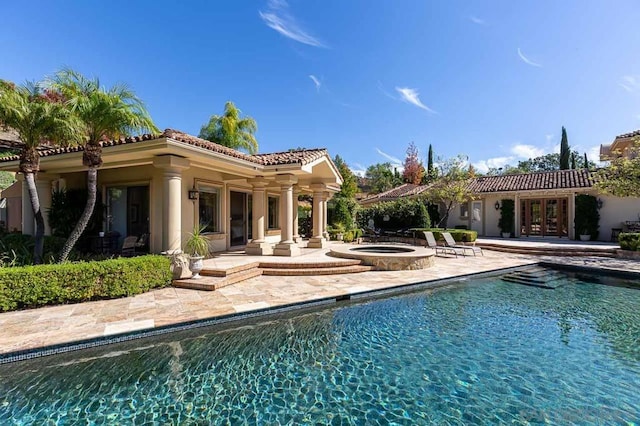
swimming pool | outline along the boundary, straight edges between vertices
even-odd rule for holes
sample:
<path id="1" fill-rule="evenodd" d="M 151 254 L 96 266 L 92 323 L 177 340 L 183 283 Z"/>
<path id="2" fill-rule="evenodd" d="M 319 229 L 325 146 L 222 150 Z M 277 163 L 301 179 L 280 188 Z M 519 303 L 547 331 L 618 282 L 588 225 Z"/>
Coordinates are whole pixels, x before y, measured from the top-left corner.
<path id="1" fill-rule="evenodd" d="M 259 319 L 231 327 L 202 329 L 0 366 L 0 424 L 75 423 L 139 424 L 143 423 L 194 424 L 201 423 L 320 424 L 398 424 L 597 423 L 606 424 L 639 421 L 640 411 L 640 290 L 599 284 L 603 278 L 565 275 L 566 284 L 551 290 L 505 282 L 498 278 L 475 280 L 439 289 L 356 303 L 344 303 L 324 310 Z M 611 279 L 608 284 L 625 284 Z"/>

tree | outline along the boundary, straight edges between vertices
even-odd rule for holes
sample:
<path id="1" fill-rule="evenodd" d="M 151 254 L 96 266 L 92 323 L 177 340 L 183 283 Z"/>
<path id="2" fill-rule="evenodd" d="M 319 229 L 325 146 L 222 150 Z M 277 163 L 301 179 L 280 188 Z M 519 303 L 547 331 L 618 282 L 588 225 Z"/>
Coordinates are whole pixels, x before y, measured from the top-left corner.
<path id="1" fill-rule="evenodd" d="M 246 116 L 241 119 L 241 111 L 230 101 L 226 101 L 223 116 L 214 115 L 210 118 L 209 122 L 202 127 L 199 134 L 199 137 L 236 150 L 243 150 L 251 154 L 257 153 L 258 149 L 258 143 L 254 135 L 257 130 L 257 123 L 252 117 Z"/>
<path id="2" fill-rule="evenodd" d="M 445 210 L 437 226 L 446 228 L 449 215 L 454 206 L 463 203 L 467 202 L 473 198 L 473 194 L 469 189 L 469 174 L 465 166 L 467 159 L 465 156 L 460 155 L 451 159 L 439 159 L 439 173 L 437 178 L 426 193 L 426 198 L 431 202 L 437 203 L 444 206 Z"/>
<path id="3" fill-rule="evenodd" d="M 419 158 L 419 153 L 417 148 L 413 141 L 408 146 L 406 153 L 406 157 L 404 162 L 403 179 L 404 182 L 416 185 L 420 184 L 424 175 L 424 168 Z"/>
<path id="4" fill-rule="evenodd" d="M 433 149 L 431 144 L 429 144 L 428 154 L 427 171 L 426 176 L 428 181 L 432 180 L 435 176 L 435 171 L 433 159 Z"/>
<path id="5" fill-rule="evenodd" d="M 339 171 L 342 176 L 343 182 L 340 190 L 329 202 L 331 208 L 333 224 L 340 223 L 345 226 L 346 230 L 351 230 L 355 222 L 354 220 L 358 208 L 358 204 L 355 198 L 357 190 L 357 183 L 355 175 L 351 171 L 347 164 L 344 162 L 340 156 L 336 155 L 334 162 Z"/>
<path id="6" fill-rule="evenodd" d="M 34 255 L 34 264 L 42 263 L 44 240 L 44 219 L 40 204 L 35 182 L 40 165 L 40 156 L 37 149 L 41 144 L 47 142 L 60 145 L 73 144 L 79 142 L 81 124 L 65 105 L 64 98 L 58 94 L 43 88 L 42 84 L 28 83 L 22 86 L 18 86 L 0 79 L 0 126 L 13 129 L 17 132 L 22 143 L 19 159 L 19 171 L 24 175 L 36 224 Z"/>
<path id="7" fill-rule="evenodd" d="M 594 187 L 600 192 L 620 197 L 640 197 L 640 167 L 640 138 L 636 138 L 635 142 L 631 147 L 628 155 L 612 158 L 608 166 L 594 172 Z"/>
<path id="8" fill-rule="evenodd" d="M 586 152 L 584 153 L 583 168 L 584 168 L 588 170 L 590 169 L 589 161 L 588 160 L 587 154 Z"/>
<path id="9" fill-rule="evenodd" d="M 343 181 L 340 192 L 338 194 L 345 197 L 354 198 L 358 190 L 356 177 L 348 166 L 340 156 L 336 155 L 334 159 L 335 164 L 342 176 Z"/>
<path id="10" fill-rule="evenodd" d="M 384 163 L 380 163 L 369 166 L 365 173 L 365 178 L 370 182 L 371 192 L 375 194 L 387 191 L 402 183 L 400 176 L 392 168 L 391 163 L 388 162 Z"/>
<path id="11" fill-rule="evenodd" d="M 575 170 L 576 168 L 576 153 L 575 151 L 571 153 L 571 166 L 570 168 Z"/>
<path id="12" fill-rule="evenodd" d="M 148 113 L 143 103 L 126 85 L 118 84 L 108 89 L 102 86 L 97 78 L 89 79 L 77 72 L 70 69 L 63 69 L 57 73 L 49 83 L 51 88 L 64 96 L 71 110 L 83 123 L 84 148 L 83 153 L 83 165 L 88 168 L 87 177 L 87 204 L 78 222 L 66 242 L 61 252 L 59 262 L 65 261 L 90 221 L 96 203 L 97 191 L 97 170 L 102 164 L 102 141 L 117 138 L 124 135 L 141 132 L 159 132 Z"/>
<path id="13" fill-rule="evenodd" d="M 562 129 L 562 133 L 560 151 L 560 169 L 563 170 L 569 169 L 570 165 L 569 163 L 570 159 L 570 147 L 569 147 L 567 135 L 565 127 L 563 125 Z"/>

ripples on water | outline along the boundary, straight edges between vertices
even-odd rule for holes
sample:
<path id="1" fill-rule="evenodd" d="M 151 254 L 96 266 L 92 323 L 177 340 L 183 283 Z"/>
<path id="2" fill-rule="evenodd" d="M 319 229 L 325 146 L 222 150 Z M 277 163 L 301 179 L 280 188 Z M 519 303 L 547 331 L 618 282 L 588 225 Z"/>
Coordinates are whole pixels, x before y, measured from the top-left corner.
<path id="1" fill-rule="evenodd" d="M 231 329 L 201 329 L 65 355 L 0 366 L 0 424 L 219 424 L 391 424 L 613 424 L 640 421 L 640 290 L 596 284 L 593 278 L 584 277 L 554 291 L 504 283 L 497 279 L 480 280 L 436 291 L 401 296 L 261 322 Z"/>

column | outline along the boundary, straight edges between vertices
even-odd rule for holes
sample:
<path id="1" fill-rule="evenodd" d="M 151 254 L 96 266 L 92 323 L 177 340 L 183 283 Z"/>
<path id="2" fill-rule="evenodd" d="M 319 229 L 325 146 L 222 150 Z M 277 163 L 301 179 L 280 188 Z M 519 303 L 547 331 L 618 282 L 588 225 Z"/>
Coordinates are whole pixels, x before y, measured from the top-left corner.
<path id="1" fill-rule="evenodd" d="M 159 156 L 154 158 L 154 166 L 158 168 L 162 169 L 163 205 L 162 218 L 163 227 L 162 250 L 168 252 L 172 253 L 181 251 L 182 243 L 182 218 L 181 214 L 182 204 L 182 181 L 181 183 L 182 172 L 190 166 L 190 162 L 185 158 L 170 155 Z"/>
<path id="2" fill-rule="evenodd" d="M 298 185 L 294 185 L 293 188 L 293 238 L 294 242 L 299 243 L 302 241 L 302 237 L 299 234 L 299 201 L 298 199 L 301 191 Z"/>
<path id="3" fill-rule="evenodd" d="M 33 210 L 27 185 L 27 182 L 25 181 L 24 174 L 20 173 L 16 175 L 22 183 L 22 234 L 29 235 L 35 235 L 35 222 Z"/>
<path id="4" fill-rule="evenodd" d="M 310 186 L 313 191 L 313 208 L 312 212 L 313 226 L 312 238 L 310 239 L 307 247 L 312 248 L 323 248 L 327 246 L 327 240 L 323 234 L 326 229 L 325 225 L 326 221 L 325 217 L 325 208 L 326 204 L 324 200 L 326 185 L 321 183 L 317 184 L 313 184 Z"/>
<path id="5" fill-rule="evenodd" d="M 514 212 L 515 216 L 514 221 L 514 235 L 516 238 L 520 237 L 521 229 L 521 211 L 520 200 L 519 196 L 515 193 L 514 208 Z"/>
<path id="6" fill-rule="evenodd" d="M 266 218 L 266 188 L 269 182 L 260 177 L 246 180 L 253 186 L 252 199 L 252 225 L 253 239 L 246 246 L 245 253 L 248 255 L 269 255 L 273 254 L 273 249 L 271 244 L 267 242 L 265 238 Z"/>
<path id="7" fill-rule="evenodd" d="M 332 197 L 332 193 L 328 192 L 325 192 L 323 198 L 323 221 L 322 223 L 323 235 L 328 242 L 329 238 L 329 234 L 327 229 L 328 221 L 328 203 L 329 201 Z"/>
<path id="8" fill-rule="evenodd" d="M 293 239 L 293 186 L 297 181 L 297 176 L 289 175 L 280 175 L 276 176 L 276 180 L 281 186 L 280 208 L 283 220 L 280 224 L 281 232 L 281 241 L 275 246 L 274 255 L 283 256 L 296 256 L 300 254 L 300 249 Z"/>
<path id="9" fill-rule="evenodd" d="M 576 239 L 575 228 L 575 222 L 574 224 L 575 216 L 575 198 L 576 194 L 572 192 L 568 198 L 567 207 L 567 221 L 568 239 L 572 240 Z"/>

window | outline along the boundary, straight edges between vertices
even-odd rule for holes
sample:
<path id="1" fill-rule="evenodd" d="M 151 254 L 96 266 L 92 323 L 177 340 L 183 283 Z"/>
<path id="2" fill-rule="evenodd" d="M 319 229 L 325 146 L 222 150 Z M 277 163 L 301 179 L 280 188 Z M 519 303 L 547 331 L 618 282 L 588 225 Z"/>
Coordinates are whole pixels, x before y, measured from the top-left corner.
<path id="1" fill-rule="evenodd" d="M 205 226 L 204 232 L 220 232 L 219 222 L 220 212 L 220 191 L 218 188 L 208 187 L 200 187 L 198 199 L 199 207 L 199 223 Z"/>
<path id="2" fill-rule="evenodd" d="M 279 197 L 275 197 L 269 196 L 268 199 L 268 229 L 279 229 Z"/>
<path id="3" fill-rule="evenodd" d="M 463 218 L 468 218 L 468 204 L 466 203 L 460 205 L 460 217 Z"/>

